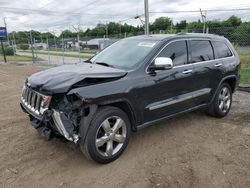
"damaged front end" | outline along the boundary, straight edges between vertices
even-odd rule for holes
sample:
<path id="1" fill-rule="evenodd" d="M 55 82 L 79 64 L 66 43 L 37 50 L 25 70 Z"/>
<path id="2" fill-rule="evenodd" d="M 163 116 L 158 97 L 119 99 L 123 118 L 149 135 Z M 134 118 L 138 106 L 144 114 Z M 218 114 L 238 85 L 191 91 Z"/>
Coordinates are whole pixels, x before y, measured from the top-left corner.
<path id="1" fill-rule="evenodd" d="M 29 114 L 32 126 L 37 129 L 40 135 L 44 137 L 47 141 L 54 137 L 62 136 L 66 138 L 66 139 L 75 143 L 78 143 L 80 136 L 79 132 L 80 126 L 84 122 L 89 118 L 90 112 L 94 108 L 93 105 L 88 104 L 75 95 L 66 96 L 65 94 L 56 94 L 52 96 L 48 96 L 37 92 L 30 87 L 25 85 L 22 92 L 21 101 L 21 106 L 24 111 Z"/>

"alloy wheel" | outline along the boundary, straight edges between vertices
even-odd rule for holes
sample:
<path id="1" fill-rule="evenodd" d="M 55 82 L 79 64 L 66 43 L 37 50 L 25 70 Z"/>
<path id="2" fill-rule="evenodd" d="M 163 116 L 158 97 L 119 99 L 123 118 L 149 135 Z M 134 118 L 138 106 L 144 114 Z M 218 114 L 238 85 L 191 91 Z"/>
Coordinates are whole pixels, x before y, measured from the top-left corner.
<path id="1" fill-rule="evenodd" d="M 116 116 L 112 116 L 103 121 L 100 126 L 96 133 L 95 142 L 96 148 L 99 153 L 100 154 L 105 157 L 110 157 L 116 154 L 122 147 L 126 139 L 127 133 L 126 125 L 124 121 L 120 117 Z"/>
<path id="2" fill-rule="evenodd" d="M 221 90 L 220 94 L 219 95 L 219 109 L 224 113 L 226 113 L 230 107 L 231 103 L 231 94 L 228 88 L 227 87 L 223 87 Z"/>

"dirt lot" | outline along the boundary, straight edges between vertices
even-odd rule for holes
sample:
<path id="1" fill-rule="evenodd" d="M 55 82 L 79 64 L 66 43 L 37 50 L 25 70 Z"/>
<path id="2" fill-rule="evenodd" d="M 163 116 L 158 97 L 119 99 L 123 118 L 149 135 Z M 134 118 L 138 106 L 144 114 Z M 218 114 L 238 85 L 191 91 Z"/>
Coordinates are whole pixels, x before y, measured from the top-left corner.
<path id="1" fill-rule="evenodd" d="M 233 109 L 225 119 L 218 119 L 206 116 L 204 112 L 195 112 L 163 122 L 156 126 L 145 129 L 133 135 L 126 151 L 117 161 L 107 165 L 100 165 L 85 159 L 79 150 L 70 143 L 56 139 L 49 142 L 42 139 L 31 126 L 27 117 L 19 108 L 19 98 L 23 83 L 26 77 L 32 73 L 43 69 L 46 67 L 27 65 L 6 65 L 0 64 L 0 96 L 1 100 L 0 119 L 0 187 L 96 187 L 250 187 L 250 93 L 238 92 L 234 95 Z"/>

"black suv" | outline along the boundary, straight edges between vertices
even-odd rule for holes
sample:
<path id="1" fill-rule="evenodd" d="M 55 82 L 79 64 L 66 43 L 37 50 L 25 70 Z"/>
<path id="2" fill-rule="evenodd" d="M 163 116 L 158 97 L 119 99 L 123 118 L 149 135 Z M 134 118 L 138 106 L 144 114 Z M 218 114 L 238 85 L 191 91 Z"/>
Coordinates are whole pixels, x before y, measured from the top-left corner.
<path id="1" fill-rule="evenodd" d="M 226 38 L 214 35 L 202 34 L 179 34 L 175 35 L 154 35 L 133 37 L 118 41 L 86 62 L 52 68 L 48 70 L 36 73 L 29 77 L 24 85 L 21 100 L 21 108 L 28 113 L 32 124 L 42 136 L 49 140 L 53 137 L 63 136 L 68 140 L 78 144 L 85 155 L 99 163 L 108 163 L 118 158 L 123 152 L 128 144 L 131 132 L 168 118 L 203 107 L 207 107 L 208 113 L 216 117 L 223 117 L 227 115 L 231 107 L 232 101 L 232 94 L 238 85 L 240 60 L 234 48 Z"/>

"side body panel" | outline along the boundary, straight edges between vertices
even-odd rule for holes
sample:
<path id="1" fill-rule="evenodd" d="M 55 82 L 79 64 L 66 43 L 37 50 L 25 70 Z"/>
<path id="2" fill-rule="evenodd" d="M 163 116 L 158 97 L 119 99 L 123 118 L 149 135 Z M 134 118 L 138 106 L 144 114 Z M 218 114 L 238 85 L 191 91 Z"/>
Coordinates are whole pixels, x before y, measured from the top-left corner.
<path id="1" fill-rule="evenodd" d="M 73 89 L 66 95 L 76 94 L 80 96 L 85 100 L 91 103 L 99 105 L 104 105 L 116 102 L 125 101 L 130 105 L 136 120 L 136 125 L 140 126 L 159 119 L 172 116 L 181 112 L 189 111 L 189 109 L 194 109 L 201 106 L 209 104 L 212 100 L 219 86 L 225 77 L 238 77 L 239 59 L 237 54 L 232 47 L 235 55 L 234 58 L 215 60 L 194 64 L 196 65 L 190 64 L 169 70 L 159 72 L 155 75 L 151 75 L 145 72 L 147 67 L 151 62 L 158 51 L 156 51 L 142 63 L 145 63 L 139 68 L 130 72 L 124 77 L 115 81 Z M 192 72 L 188 74 L 184 74 L 182 73 L 187 70 L 192 70 Z M 165 41 L 162 45 L 163 46 L 169 41 Z M 216 66 L 216 64 L 222 64 L 222 66 Z M 184 40 L 188 39 L 186 36 Z"/>

